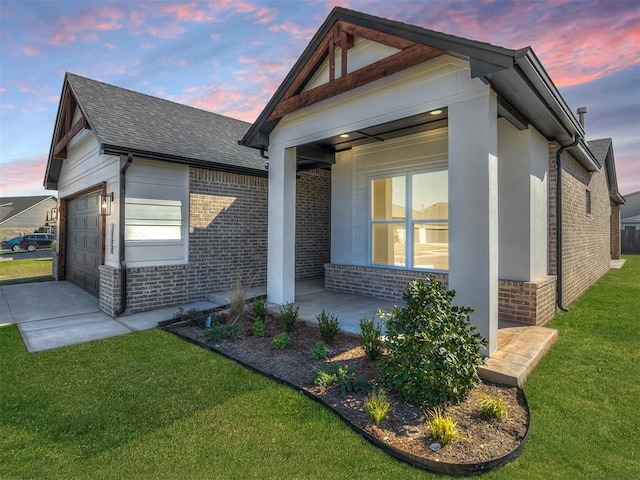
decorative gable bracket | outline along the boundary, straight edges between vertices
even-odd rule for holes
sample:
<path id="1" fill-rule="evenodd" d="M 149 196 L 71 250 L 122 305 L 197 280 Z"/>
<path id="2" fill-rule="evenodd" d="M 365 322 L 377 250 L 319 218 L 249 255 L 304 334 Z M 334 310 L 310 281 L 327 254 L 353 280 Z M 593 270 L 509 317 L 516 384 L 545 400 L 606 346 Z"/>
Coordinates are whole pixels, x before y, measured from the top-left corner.
<path id="1" fill-rule="evenodd" d="M 67 145 L 82 129 L 91 129 L 86 119 L 83 114 L 73 125 L 72 122 L 77 103 L 68 86 L 66 87 L 63 100 L 63 104 L 55 131 L 53 154 L 53 158 L 66 160 L 67 156 Z"/>
<path id="2" fill-rule="evenodd" d="M 326 35 L 307 63 L 302 68 L 268 118 L 269 121 L 280 118 L 285 115 L 348 91 L 409 68 L 444 54 L 445 50 L 429 46 L 343 21 L 338 21 Z M 399 52 L 347 74 L 348 50 L 354 46 L 354 37 L 359 37 L 400 50 Z M 329 64 L 329 82 L 305 91 L 301 90 L 328 56 Z M 341 60 L 340 77 L 336 78 L 335 71 L 335 59 L 337 46 L 341 52 Z"/>

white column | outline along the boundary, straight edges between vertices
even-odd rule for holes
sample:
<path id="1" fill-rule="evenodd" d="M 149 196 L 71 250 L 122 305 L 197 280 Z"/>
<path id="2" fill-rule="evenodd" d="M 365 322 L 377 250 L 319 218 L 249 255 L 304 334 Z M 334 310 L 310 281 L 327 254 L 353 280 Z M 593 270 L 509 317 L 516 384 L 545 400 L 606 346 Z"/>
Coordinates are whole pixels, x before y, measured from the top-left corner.
<path id="1" fill-rule="evenodd" d="M 472 307 L 471 321 L 488 341 L 487 354 L 493 353 L 497 348 L 498 314 L 498 202 L 497 135 L 497 103 L 495 94 L 487 86 L 486 95 L 449 106 L 449 220 L 450 236 L 449 287 L 457 292 L 453 303 Z"/>
<path id="2" fill-rule="evenodd" d="M 269 182 L 268 205 L 268 250 L 267 273 L 267 301 L 281 305 L 295 300 L 295 245 L 296 201 L 296 147 L 284 149 L 269 150 Z"/>

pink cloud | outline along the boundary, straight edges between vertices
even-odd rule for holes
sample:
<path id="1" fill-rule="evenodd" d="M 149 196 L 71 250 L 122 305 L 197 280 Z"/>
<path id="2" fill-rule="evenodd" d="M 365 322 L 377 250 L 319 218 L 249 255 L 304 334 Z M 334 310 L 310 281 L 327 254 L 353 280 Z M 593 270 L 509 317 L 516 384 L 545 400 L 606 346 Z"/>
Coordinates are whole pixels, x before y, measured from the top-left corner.
<path id="1" fill-rule="evenodd" d="M 60 17 L 56 31 L 49 37 L 48 42 L 54 45 L 66 46 L 74 42 L 79 34 L 90 40 L 97 38 L 96 31 L 106 31 L 117 30 L 123 27 L 121 20 L 124 16 L 124 12 L 118 8 L 110 6 L 99 6 L 86 8 L 69 17 Z"/>
<path id="2" fill-rule="evenodd" d="M 39 154 L 31 157 L 16 159 L 12 159 L 5 163 L 0 164 L 0 195 L 5 196 L 22 195 L 26 195 L 44 191 L 42 184 L 47 162 L 47 154 Z"/>
<path id="3" fill-rule="evenodd" d="M 151 26 L 147 28 L 147 32 L 156 37 L 166 39 L 170 39 L 175 38 L 185 32 L 186 30 L 182 27 L 176 22 L 170 22 L 163 25 L 157 26 Z"/>
<path id="4" fill-rule="evenodd" d="M 38 56 L 42 55 L 42 51 L 37 48 L 30 45 L 28 45 L 21 48 L 21 52 L 26 55 L 29 56 Z"/>
<path id="5" fill-rule="evenodd" d="M 114 50 L 119 48 L 115 45 L 109 42 L 108 42 L 104 44 L 105 48 L 109 49 L 110 50 Z"/>
<path id="6" fill-rule="evenodd" d="M 219 40 L 221 38 L 221 34 L 219 33 L 211 33 L 210 36 L 211 39 L 214 40 Z"/>
<path id="7" fill-rule="evenodd" d="M 304 28 L 289 21 L 285 22 L 285 23 L 277 25 L 273 25 L 269 27 L 269 31 L 276 33 L 286 33 L 295 39 L 301 41 L 306 41 L 310 40 L 313 35 L 316 31 L 316 26 L 312 27 Z"/>
<path id="8" fill-rule="evenodd" d="M 160 6 L 160 12 L 165 15 L 174 15 L 178 21 L 202 22 L 213 20 L 215 17 L 208 15 L 206 10 L 197 8 L 198 2 L 193 1 L 188 3 L 174 4 L 166 4 Z"/>

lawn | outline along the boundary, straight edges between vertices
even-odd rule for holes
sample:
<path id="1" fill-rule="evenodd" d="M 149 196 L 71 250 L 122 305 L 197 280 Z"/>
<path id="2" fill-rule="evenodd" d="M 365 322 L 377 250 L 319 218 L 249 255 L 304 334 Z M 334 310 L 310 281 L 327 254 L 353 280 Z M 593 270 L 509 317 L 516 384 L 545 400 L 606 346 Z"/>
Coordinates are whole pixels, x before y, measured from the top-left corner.
<path id="1" fill-rule="evenodd" d="M 0 478 L 238 478 L 408 479 L 443 478 L 405 465 L 370 445 L 341 423 L 332 413 L 301 394 L 157 329 L 37 354 L 26 354 L 16 326 L 0 328 Z M 638 478 L 640 459 L 637 437 L 640 430 L 637 402 L 640 394 L 638 313 L 640 309 L 640 256 L 633 256 L 621 271 L 611 271 L 572 306 L 570 312 L 558 315 L 549 325 L 559 330 L 559 339 L 524 385 L 532 412 L 531 434 L 527 445 L 517 461 L 482 477 L 494 479 L 528 478 Z"/>
<path id="2" fill-rule="evenodd" d="M 51 258 L 45 259 L 38 259 L 34 258 L 32 259 L 14 260 L 4 261 L 0 261 L 0 281 L 3 281 L 13 279 L 19 279 L 35 277 L 51 276 L 52 272 L 52 262 Z"/>

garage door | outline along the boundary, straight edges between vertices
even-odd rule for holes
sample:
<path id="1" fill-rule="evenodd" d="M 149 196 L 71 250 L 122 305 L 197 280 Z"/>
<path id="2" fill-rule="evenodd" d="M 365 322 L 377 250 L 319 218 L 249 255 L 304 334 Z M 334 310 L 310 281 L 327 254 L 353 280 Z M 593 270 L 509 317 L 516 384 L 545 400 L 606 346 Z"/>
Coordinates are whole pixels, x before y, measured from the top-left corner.
<path id="1" fill-rule="evenodd" d="M 102 256 L 102 240 L 100 208 L 100 191 L 96 191 L 68 201 L 67 206 L 67 237 L 66 260 L 66 279 L 86 290 L 94 295 L 99 296 L 99 268 Z"/>

